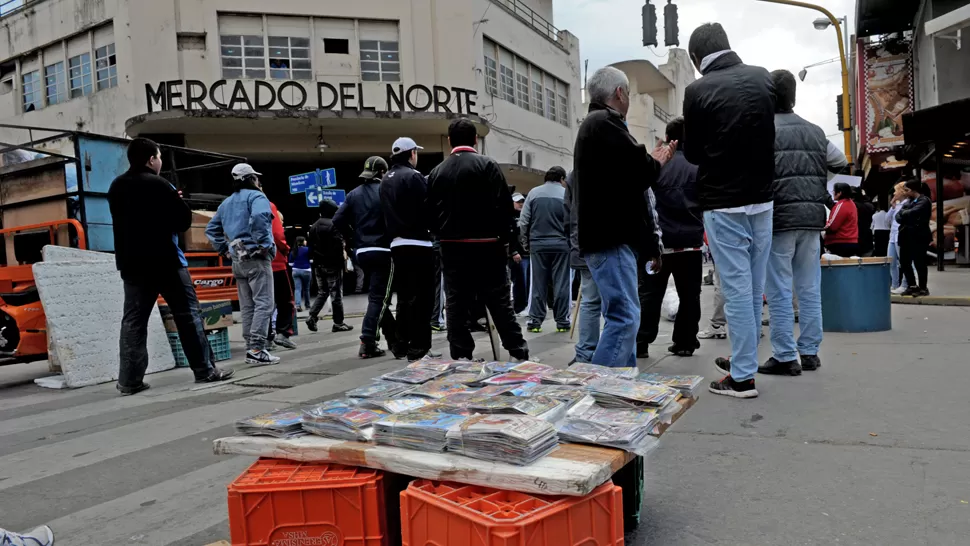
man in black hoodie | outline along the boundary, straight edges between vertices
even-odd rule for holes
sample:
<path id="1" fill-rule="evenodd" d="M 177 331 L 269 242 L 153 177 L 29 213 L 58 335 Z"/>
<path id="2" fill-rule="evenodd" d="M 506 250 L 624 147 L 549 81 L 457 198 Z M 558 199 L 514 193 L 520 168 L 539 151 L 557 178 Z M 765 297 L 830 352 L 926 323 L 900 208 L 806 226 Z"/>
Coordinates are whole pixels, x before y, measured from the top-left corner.
<path id="1" fill-rule="evenodd" d="M 316 332 L 319 314 L 325 306 L 328 297 L 332 298 L 333 314 L 333 332 L 343 332 L 353 330 L 352 326 L 344 323 L 344 311 L 342 301 L 343 271 L 345 267 L 344 241 L 332 219 L 339 208 L 334 201 L 327 199 L 320 203 L 320 218 L 311 227 L 309 233 L 309 242 L 318 288 L 318 295 L 309 311 L 309 317 L 306 322 L 308 328 L 312 331 Z"/>
<path id="2" fill-rule="evenodd" d="M 396 321 L 388 308 L 392 292 L 392 260 L 386 233 L 379 188 L 382 178 L 388 170 L 386 160 L 375 156 L 368 159 L 360 176 L 361 184 L 349 193 L 333 218 L 333 225 L 345 236 L 345 240 L 354 240 L 354 252 L 359 263 L 369 277 L 369 287 L 368 306 L 362 323 L 361 334 L 360 358 L 382 357 L 385 353 L 379 346 L 380 332 L 384 333 L 392 350 L 396 347 Z"/>

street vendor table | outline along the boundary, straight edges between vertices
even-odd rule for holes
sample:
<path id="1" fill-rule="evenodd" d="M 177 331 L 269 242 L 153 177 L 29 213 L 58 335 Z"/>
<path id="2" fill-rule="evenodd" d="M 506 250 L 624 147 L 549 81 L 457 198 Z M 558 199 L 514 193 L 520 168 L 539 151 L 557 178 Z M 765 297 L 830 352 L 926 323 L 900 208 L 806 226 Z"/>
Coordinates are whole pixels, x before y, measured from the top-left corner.
<path id="1" fill-rule="evenodd" d="M 289 439 L 249 436 L 236 436 L 214 440 L 214 452 L 221 455 L 239 455 L 276 458 L 307 462 L 327 462 L 372 468 L 412 477 L 462 483 L 535 494 L 585 496 L 604 483 L 628 463 L 635 459 L 636 455 L 618 449 L 576 444 L 562 444 L 554 452 L 530 465 L 520 466 L 471 458 L 451 453 L 431 453 L 368 443 L 342 441 L 315 436 L 305 436 Z M 673 416 L 670 424 L 661 425 L 656 435 L 661 435 L 689 409 L 697 400 L 684 398 L 679 401 L 683 408 Z"/>

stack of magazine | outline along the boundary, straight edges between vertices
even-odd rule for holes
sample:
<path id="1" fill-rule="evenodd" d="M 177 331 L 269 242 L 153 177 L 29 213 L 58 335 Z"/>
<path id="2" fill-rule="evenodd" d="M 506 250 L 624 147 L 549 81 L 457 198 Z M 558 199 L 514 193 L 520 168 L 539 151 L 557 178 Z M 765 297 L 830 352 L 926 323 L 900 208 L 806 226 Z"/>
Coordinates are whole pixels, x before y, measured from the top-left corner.
<path id="1" fill-rule="evenodd" d="M 412 385 L 386 381 L 379 381 L 365 385 L 346 392 L 346 396 L 350 398 L 360 398 L 364 399 L 371 398 L 391 398 L 400 396 L 406 393 L 414 387 Z"/>
<path id="2" fill-rule="evenodd" d="M 598 365 L 581 363 L 577 363 L 570 366 L 568 370 L 576 373 L 591 374 L 600 377 L 611 377 L 621 379 L 634 379 L 639 375 L 639 370 L 635 367 L 625 367 L 615 368 Z"/>
<path id="3" fill-rule="evenodd" d="M 468 391 L 470 388 L 466 385 L 462 383 L 448 381 L 444 379 L 432 381 L 416 387 L 408 392 L 408 396 L 422 397 L 436 400 L 444 398 L 452 394 Z"/>
<path id="4" fill-rule="evenodd" d="M 279 411 L 239 420 L 235 424 L 236 431 L 241 434 L 252 436 L 270 436 L 280 438 L 290 438 L 303 435 L 302 422 L 302 414 L 298 411 Z"/>
<path id="5" fill-rule="evenodd" d="M 598 376 L 588 373 L 582 373 L 570 370 L 556 370 L 548 373 L 541 374 L 541 381 L 543 384 L 560 385 L 567 385 L 580 386 L 588 383 Z"/>
<path id="6" fill-rule="evenodd" d="M 562 441 L 593 444 L 616 448 L 635 453 L 643 456 L 658 445 L 658 440 L 650 435 L 657 423 L 656 412 L 631 409 L 615 409 L 592 406 L 584 411 L 570 416 L 559 430 L 559 436 Z"/>
<path id="7" fill-rule="evenodd" d="M 303 430 L 321 436 L 334 439 L 353 441 L 370 441 L 373 437 L 373 431 L 371 425 L 375 422 L 389 415 L 386 411 L 356 407 L 330 407 L 325 404 L 318 406 L 303 409 Z"/>
<path id="8" fill-rule="evenodd" d="M 666 375 L 644 372 L 637 379 L 640 381 L 663 385 L 676 389 L 682 393 L 685 397 L 692 398 L 696 398 L 698 389 L 704 381 L 703 376 L 691 375 Z"/>
<path id="9" fill-rule="evenodd" d="M 528 415 L 552 422 L 560 421 L 565 415 L 567 405 L 559 400 L 550 397 L 542 396 L 521 397 L 515 396 L 498 396 L 469 401 L 465 407 L 475 412 L 485 414 L 517 414 Z"/>
<path id="10" fill-rule="evenodd" d="M 588 385 L 587 389 L 599 405 L 606 408 L 622 408 L 654 407 L 660 408 L 675 400 L 679 392 L 666 386 L 638 381 L 603 377 L 595 380 Z"/>
<path id="11" fill-rule="evenodd" d="M 445 451 L 447 443 L 446 435 L 450 429 L 456 428 L 469 418 L 465 416 L 436 412 L 420 411 L 393 415 L 378 421 L 374 424 L 374 440 L 380 444 L 422 451 L 437 452 Z"/>
<path id="12" fill-rule="evenodd" d="M 409 396 L 398 398 L 376 398 L 364 399 L 359 403 L 358 407 L 369 409 L 375 409 L 387 412 L 393 414 L 402 413 L 419 409 L 431 403 L 430 399 L 419 397 Z"/>
<path id="13" fill-rule="evenodd" d="M 447 431 L 447 446 L 449 451 L 474 458 L 518 465 L 528 465 L 552 452 L 558 446 L 558 435 L 554 426 L 547 421 L 524 415 L 476 415 L 469 418 L 459 426 Z"/>
<path id="14" fill-rule="evenodd" d="M 444 370 L 431 368 L 406 368 L 385 374 L 380 378 L 386 381 L 390 381 L 409 384 L 422 384 L 437 378 L 448 373 L 447 367 Z"/>

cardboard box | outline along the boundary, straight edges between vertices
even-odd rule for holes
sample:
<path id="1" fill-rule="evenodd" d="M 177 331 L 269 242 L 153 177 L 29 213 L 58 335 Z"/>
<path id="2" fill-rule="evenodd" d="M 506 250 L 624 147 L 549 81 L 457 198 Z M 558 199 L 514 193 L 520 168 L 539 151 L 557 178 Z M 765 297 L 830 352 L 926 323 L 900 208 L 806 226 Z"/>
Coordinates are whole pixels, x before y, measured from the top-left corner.
<path id="1" fill-rule="evenodd" d="M 199 251 L 203 252 L 208 251 L 213 251 L 213 247 L 205 234 L 205 230 L 209 222 L 216 213 L 212 211 L 193 211 L 192 216 L 192 223 L 190 229 L 185 232 L 184 240 L 187 251 Z"/>
<path id="2" fill-rule="evenodd" d="M 232 305 L 231 301 L 226 300 L 222 301 L 200 301 L 200 311 L 205 331 L 215 330 L 223 328 L 227 328 L 233 325 L 232 309 Z M 166 331 L 172 333 L 177 333 L 177 328 L 175 324 L 173 315 L 167 305 L 158 305 Z"/>

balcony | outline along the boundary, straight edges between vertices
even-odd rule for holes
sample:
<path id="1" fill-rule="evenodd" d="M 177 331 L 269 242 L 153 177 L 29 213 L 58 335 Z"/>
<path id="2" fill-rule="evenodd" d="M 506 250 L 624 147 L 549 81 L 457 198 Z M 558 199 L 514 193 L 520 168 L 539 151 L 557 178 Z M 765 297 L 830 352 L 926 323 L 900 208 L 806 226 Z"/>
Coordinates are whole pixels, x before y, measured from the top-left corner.
<path id="1" fill-rule="evenodd" d="M 540 15 L 519 0 L 492 0 L 493 3 L 497 4 L 530 26 L 537 32 L 563 49 L 568 51 L 568 47 L 560 37 L 559 30 Z"/>
<path id="2" fill-rule="evenodd" d="M 669 123 L 673 117 L 654 102 L 654 113 L 656 117 L 657 117 L 665 123 Z"/>

